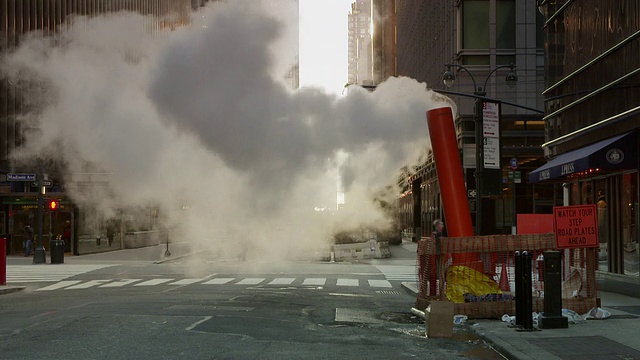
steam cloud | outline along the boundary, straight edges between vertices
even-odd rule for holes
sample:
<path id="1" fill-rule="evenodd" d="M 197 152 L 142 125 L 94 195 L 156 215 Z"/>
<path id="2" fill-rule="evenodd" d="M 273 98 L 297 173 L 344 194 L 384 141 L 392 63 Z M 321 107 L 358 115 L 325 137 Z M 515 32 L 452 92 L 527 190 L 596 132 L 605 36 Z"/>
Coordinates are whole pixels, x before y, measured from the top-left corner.
<path id="1" fill-rule="evenodd" d="M 12 81 L 27 84 L 22 88 L 35 109 L 20 120 L 36 124 L 37 131 L 31 132 L 17 159 L 41 158 L 46 152 L 62 162 L 69 182 L 75 174 L 87 172 L 88 163 L 110 174 L 108 186 L 100 193 L 66 189 L 78 204 L 122 205 L 158 205 L 170 224 L 180 230 L 173 241 L 189 241 L 230 253 L 237 242 L 256 250 L 252 254 L 267 257 L 287 256 L 326 244 L 333 230 L 364 225 L 379 226 L 389 222 L 372 201 L 372 193 L 396 181 L 400 167 L 413 164 L 429 145 L 425 114 L 428 109 L 452 105 L 447 99 L 427 89 L 425 85 L 408 78 L 390 78 L 373 92 L 351 86 L 346 96 L 335 96 L 313 87 L 292 92 L 281 82 L 283 64 L 291 59 L 279 55 L 290 30 L 251 0 L 238 0 L 213 4 L 195 13 L 191 24 L 166 33 L 150 34 L 140 25 L 153 20 L 126 12 L 93 19 L 75 18 L 75 25 L 57 35 L 55 47 L 51 38 L 33 37 L 4 59 L 3 68 Z M 338 168 L 346 201 L 346 209 L 330 216 L 312 211 L 317 206 L 335 208 Z"/>

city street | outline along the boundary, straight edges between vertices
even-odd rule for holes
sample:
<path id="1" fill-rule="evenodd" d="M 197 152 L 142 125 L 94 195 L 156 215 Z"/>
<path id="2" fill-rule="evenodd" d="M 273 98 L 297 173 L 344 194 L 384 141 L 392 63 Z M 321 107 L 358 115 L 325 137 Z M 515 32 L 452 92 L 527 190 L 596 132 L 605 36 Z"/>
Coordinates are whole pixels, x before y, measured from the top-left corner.
<path id="1" fill-rule="evenodd" d="M 128 358 L 146 359 L 173 358 L 212 359 L 268 359 L 379 358 L 392 359 L 413 358 L 436 359 L 455 358 L 500 359 L 499 355 L 462 327 L 457 327 L 453 339 L 426 338 L 424 321 L 409 314 L 415 298 L 402 287 L 401 282 L 415 280 L 415 269 L 411 264 L 413 253 L 400 246 L 392 248 L 395 257 L 356 263 L 304 262 L 270 263 L 266 261 L 235 262 L 195 255 L 161 263 L 147 261 L 114 263 L 41 265 L 21 265 L 45 270 L 48 276 L 69 268 L 81 272 L 76 275 L 38 282 L 24 281 L 25 290 L 0 296 L 0 352 L 2 359 L 58 359 L 62 358 L 103 359 Z"/>

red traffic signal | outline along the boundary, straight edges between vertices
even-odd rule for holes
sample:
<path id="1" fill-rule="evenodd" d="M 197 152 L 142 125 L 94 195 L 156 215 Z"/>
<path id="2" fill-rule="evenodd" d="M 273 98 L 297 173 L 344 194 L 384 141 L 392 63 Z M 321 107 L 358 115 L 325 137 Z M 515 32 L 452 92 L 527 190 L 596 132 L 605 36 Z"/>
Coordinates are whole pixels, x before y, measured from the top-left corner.
<path id="1" fill-rule="evenodd" d="M 54 211 L 58 210 L 60 206 L 60 201 L 55 199 L 51 199 L 50 201 L 49 199 L 48 206 L 49 210 Z"/>

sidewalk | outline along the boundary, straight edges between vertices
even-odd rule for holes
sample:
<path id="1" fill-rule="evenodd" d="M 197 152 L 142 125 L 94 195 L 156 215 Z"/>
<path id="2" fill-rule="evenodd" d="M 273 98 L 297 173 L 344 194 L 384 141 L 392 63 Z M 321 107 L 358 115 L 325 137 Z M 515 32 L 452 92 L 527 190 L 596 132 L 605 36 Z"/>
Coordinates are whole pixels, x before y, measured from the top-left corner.
<path id="1" fill-rule="evenodd" d="M 508 359 L 526 360 L 577 359 L 631 359 L 640 360 L 640 299 L 614 293 L 598 291 L 603 309 L 611 313 L 611 318 L 600 320 L 589 320 L 576 324 L 569 323 L 569 329 L 544 329 L 533 331 L 520 331 L 497 319 L 468 320 L 469 327 L 475 334 L 489 343 Z M 406 282 L 401 285 L 409 292 L 417 296 L 418 292 L 417 282 Z M 404 244 L 401 246 L 407 250 L 412 249 L 411 245 Z"/>

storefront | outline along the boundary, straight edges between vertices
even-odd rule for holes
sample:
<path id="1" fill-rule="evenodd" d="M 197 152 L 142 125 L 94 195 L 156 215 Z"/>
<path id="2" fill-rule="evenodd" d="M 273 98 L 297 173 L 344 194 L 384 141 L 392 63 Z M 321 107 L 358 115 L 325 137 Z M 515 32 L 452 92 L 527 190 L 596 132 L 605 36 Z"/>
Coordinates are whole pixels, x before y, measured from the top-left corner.
<path id="1" fill-rule="evenodd" d="M 8 214 L 8 218 L 4 215 L 2 224 L 8 239 L 7 250 L 8 254 L 19 254 L 24 252 L 23 245 L 25 238 L 25 226 L 29 226 L 36 231 L 35 237 L 37 237 L 37 220 L 38 210 L 37 199 L 31 198 L 2 198 L 3 209 L 2 214 Z M 58 210 L 54 211 L 43 210 L 43 224 L 42 243 L 45 249 L 49 249 L 49 242 L 59 236 L 62 237 L 65 232 L 65 226 L 69 228 L 69 239 L 65 239 L 65 252 L 73 252 L 75 244 L 71 240 L 75 222 L 74 220 L 73 205 L 63 201 Z"/>
<path id="2" fill-rule="evenodd" d="M 562 183 L 565 205 L 595 204 L 598 212 L 599 243 L 600 241 L 598 270 L 603 277 L 611 275 L 622 281 L 640 285 L 640 252 L 638 236 L 638 226 L 640 222 L 638 160 L 639 145 L 638 138 L 638 130 L 616 136 L 582 148 L 565 153 L 530 173 L 529 178 L 530 182 L 535 184 L 544 181 L 553 181 Z M 602 285 L 607 286 L 606 280 Z"/>

